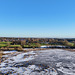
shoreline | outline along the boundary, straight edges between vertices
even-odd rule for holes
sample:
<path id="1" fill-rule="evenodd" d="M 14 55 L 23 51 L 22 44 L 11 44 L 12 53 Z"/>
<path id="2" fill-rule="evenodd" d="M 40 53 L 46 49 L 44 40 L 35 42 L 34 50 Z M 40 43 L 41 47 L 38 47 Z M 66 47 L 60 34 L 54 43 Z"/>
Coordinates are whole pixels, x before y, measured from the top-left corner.
<path id="1" fill-rule="evenodd" d="M 71 51 L 75 51 L 75 49 L 71 49 L 65 48 L 37 48 L 33 49 L 28 49 L 25 51 L 33 51 L 44 50 L 56 49 L 61 49 Z"/>
<path id="2" fill-rule="evenodd" d="M 25 52 L 32 51 L 43 50 L 56 49 L 61 49 L 71 51 L 75 51 L 75 49 L 67 48 L 26 48 L 28 49 L 23 48 L 22 50 L 15 50 L 17 51 L 21 51 Z M 16 49 L 14 49 L 0 49 L 0 51 L 12 51 Z"/>

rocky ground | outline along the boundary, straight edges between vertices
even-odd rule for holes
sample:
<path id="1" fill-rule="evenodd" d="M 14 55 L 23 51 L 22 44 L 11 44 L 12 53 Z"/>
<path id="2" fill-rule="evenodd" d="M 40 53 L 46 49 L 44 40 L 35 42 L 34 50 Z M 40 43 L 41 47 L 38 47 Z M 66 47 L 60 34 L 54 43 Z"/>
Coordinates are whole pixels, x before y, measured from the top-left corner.
<path id="1" fill-rule="evenodd" d="M 2 53 L 6 54 L 1 57 L 5 59 L 5 60 L 1 62 L 0 67 L 0 74 L 9 75 L 75 75 L 75 52 L 68 51 L 60 49 L 53 49 L 51 50 L 52 49 L 48 50 L 34 51 L 25 52 L 9 51 L 5 51 Z"/>

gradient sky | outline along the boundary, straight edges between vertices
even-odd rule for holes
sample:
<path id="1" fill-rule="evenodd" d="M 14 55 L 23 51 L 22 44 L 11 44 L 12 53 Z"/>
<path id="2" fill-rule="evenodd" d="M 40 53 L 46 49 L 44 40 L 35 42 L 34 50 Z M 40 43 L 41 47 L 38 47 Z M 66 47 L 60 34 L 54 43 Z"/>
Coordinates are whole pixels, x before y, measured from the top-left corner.
<path id="1" fill-rule="evenodd" d="M 55 38 L 57 37 L 61 38 L 59 37 L 71 38 L 75 38 L 75 0 L 0 0 L 0 37 L 48 37 L 52 38 L 51 37 Z"/>

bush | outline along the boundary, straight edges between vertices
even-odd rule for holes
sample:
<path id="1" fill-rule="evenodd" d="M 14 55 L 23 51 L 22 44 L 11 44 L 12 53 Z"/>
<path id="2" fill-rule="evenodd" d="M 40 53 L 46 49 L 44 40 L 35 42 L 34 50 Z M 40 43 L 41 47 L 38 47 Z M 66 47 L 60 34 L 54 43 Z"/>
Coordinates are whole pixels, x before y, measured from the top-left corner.
<path id="1" fill-rule="evenodd" d="M 23 49 L 21 46 L 16 48 L 15 49 L 15 50 L 22 51 Z"/>

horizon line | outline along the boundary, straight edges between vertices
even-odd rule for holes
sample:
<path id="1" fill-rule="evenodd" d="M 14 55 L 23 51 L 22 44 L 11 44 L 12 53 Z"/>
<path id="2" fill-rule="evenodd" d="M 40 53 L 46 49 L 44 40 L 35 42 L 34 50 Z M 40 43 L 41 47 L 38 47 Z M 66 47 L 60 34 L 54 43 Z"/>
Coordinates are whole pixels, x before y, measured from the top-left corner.
<path id="1" fill-rule="evenodd" d="M 0 37 L 1 38 L 49 38 L 60 39 L 75 39 L 75 38 L 71 37 L 15 37 L 17 36 L 13 37 L 8 37 L 10 36 L 6 37 Z"/>

